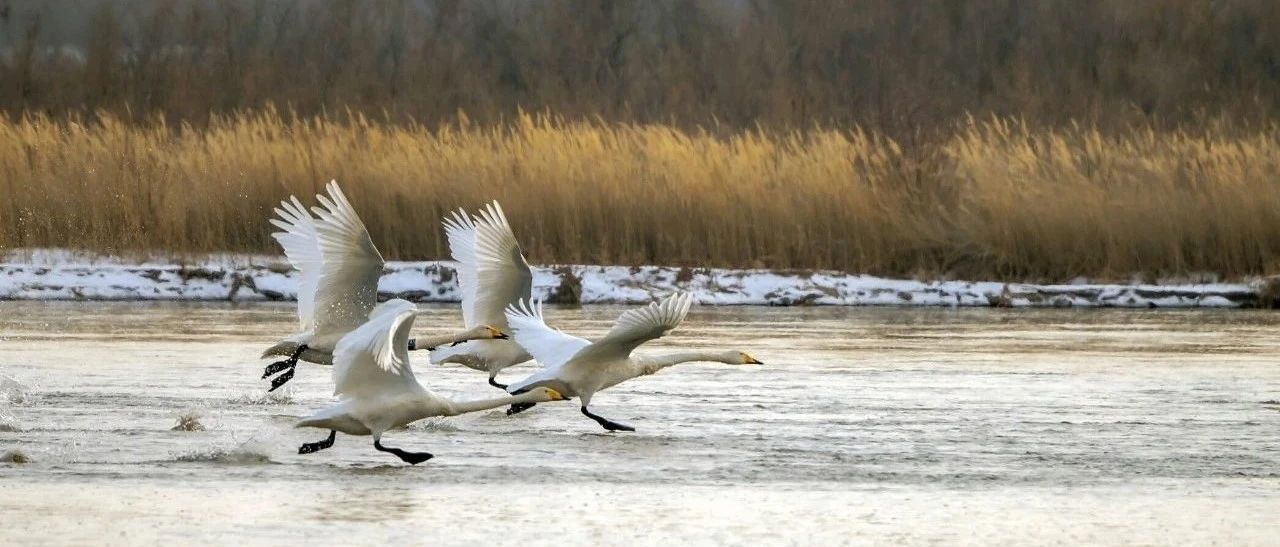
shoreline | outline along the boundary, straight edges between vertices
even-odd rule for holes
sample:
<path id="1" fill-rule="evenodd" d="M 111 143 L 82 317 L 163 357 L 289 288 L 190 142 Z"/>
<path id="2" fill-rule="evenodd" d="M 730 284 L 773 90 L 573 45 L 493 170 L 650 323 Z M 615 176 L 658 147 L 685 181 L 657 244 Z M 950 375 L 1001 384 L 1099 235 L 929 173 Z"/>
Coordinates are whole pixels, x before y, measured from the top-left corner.
<path id="1" fill-rule="evenodd" d="M 1096 283 L 1048 284 L 969 281 L 925 281 L 894 279 L 829 271 L 785 271 L 647 266 L 564 265 L 560 266 L 534 266 L 534 297 L 562 304 L 641 304 L 678 289 L 690 291 L 702 305 L 772 305 L 979 307 L 1259 308 L 1275 306 L 1274 283 L 1264 279 L 1235 283 Z M 51 250 L 9 252 L 0 263 L 0 300 L 209 301 L 287 301 L 296 299 L 296 273 L 281 256 L 213 255 L 198 261 L 131 261 Z M 459 302 L 460 296 L 450 261 L 398 262 L 388 262 L 379 284 L 379 298 L 402 298 L 416 302 Z"/>

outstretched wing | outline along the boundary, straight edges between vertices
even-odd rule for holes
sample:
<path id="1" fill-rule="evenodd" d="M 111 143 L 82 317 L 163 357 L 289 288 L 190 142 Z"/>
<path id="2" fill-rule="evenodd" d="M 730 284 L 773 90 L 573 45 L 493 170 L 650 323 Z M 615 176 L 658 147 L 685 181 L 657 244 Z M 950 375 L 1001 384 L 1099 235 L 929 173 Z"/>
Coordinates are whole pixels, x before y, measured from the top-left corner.
<path id="1" fill-rule="evenodd" d="M 317 285 L 314 308 L 316 334 L 343 333 L 359 326 L 365 322 L 377 301 L 377 284 L 383 270 L 384 260 L 372 242 L 367 229 L 335 181 L 327 185 L 329 196 L 317 195 L 323 207 L 312 207 L 319 219 L 315 226 L 323 263 Z"/>
<path id="2" fill-rule="evenodd" d="M 505 312 L 507 306 L 531 298 L 532 274 L 507 219 L 498 202 L 494 201 L 481 211 L 477 220 L 475 235 L 475 272 L 477 284 L 473 312 L 476 322 L 502 329 L 507 327 Z"/>
<path id="3" fill-rule="evenodd" d="M 270 219 L 271 224 L 282 230 L 272 234 L 282 247 L 287 258 L 291 264 L 300 274 L 299 286 L 297 294 L 298 315 L 302 331 L 311 331 L 314 327 L 315 295 L 323 265 L 323 261 L 314 219 L 295 196 L 290 196 L 289 201 L 282 201 L 280 207 L 275 209 L 277 217 Z"/>
<path id="4" fill-rule="evenodd" d="M 605 336 L 580 352 L 578 356 L 603 361 L 628 357 L 635 348 L 648 341 L 659 338 L 678 326 L 686 316 L 693 302 L 692 294 L 687 293 L 676 293 L 660 301 L 642 308 L 625 311 L 617 320 L 612 328 Z"/>
<path id="5" fill-rule="evenodd" d="M 590 345 L 590 341 L 569 335 L 547 326 L 544 320 L 540 301 L 530 306 L 524 299 L 515 304 L 508 306 L 505 313 L 511 336 L 522 347 L 537 361 L 549 368 L 556 368 L 569 361 L 577 352 Z"/>
<path id="6" fill-rule="evenodd" d="M 466 214 L 465 210 L 460 209 L 447 216 L 443 222 L 452 259 L 456 262 L 455 270 L 461 295 L 461 302 L 464 324 L 468 329 L 479 324 L 475 317 L 474 304 L 476 300 L 477 282 L 475 251 L 476 226 L 471 217 Z"/>
<path id="7" fill-rule="evenodd" d="M 394 299 L 379 305 L 370 313 L 369 320 L 340 339 L 333 353 L 333 377 L 336 394 L 348 396 L 378 396 L 412 388 L 418 385 L 409 363 L 407 344 L 409 335 L 416 313 L 416 305 L 404 300 Z"/>
<path id="8" fill-rule="evenodd" d="M 496 201 L 486 206 L 476 217 L 469 217 L 461 210 L 453 212 L 444 222 L 452 258 L 457 262 L 458 283 L 462 294 L 462 307 L 465 327 L 472 328 L 481 325 L 488 325 L 501 329 L 506 327 L 505 311 L 507 306 L 531 297 L 532 274 L 500 205 Z"/>

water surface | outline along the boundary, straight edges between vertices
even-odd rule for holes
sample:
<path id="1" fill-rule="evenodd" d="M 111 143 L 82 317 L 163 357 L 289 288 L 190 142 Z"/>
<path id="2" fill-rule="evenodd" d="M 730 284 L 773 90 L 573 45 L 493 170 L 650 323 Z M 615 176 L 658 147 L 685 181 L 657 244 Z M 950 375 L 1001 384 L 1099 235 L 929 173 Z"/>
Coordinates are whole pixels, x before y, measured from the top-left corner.
<path id="1" fill-rule="evenodd" d="M 496 411 L 424 422 L 384 435 L 385 444 L 432 452 L 437 458 L 414 468 L 372 449 L 369 438 L 339 436 L 335 448 L 306 456 L 295 454 L 298 444 L 323 438 L 324 431 L 292 429 L 292 422 L 332 402 L 328 368 L 304 364 L 281 396 L 266 396 L 257 353 L 296 326 L 290 306 L 279 304 L 0 302 L 0 455 L 21 453 L 30 463 L 0 463 L 0 544 L 111 544 L 200 541 L 237 544 L 322 543 L 658 544 L 676 536 L 716 544 L 795 544 L 935 543 L 1274 544 L 1280 536 L 1280 340 L 1280 315 L 1267 312 L 699 307 L 674 335 L 644 348 L 650 351 L 688 347 L 742 349 L 768 366 L 684 365 L 604 391 L 592 401 L 595 412 L 638 427 L 636 433 L 606 433 L 569 403 L 547 404 L 512 418 Z M 421 364 L 417 377 L 438 393 L 462 399 L 499 396 L 480 372 Z M 551 324 L 579 335 L 601 335 L 623 307 L 547 310 Z M 438 306 L 417 321 L 419 334 L 453 328 L 461 321 L 455 306 Z M 171 431 L 183 415 L 195 416 L 204 431 Z M 526 364 L 502 376 L 513 380 L 534 370 Z"/>

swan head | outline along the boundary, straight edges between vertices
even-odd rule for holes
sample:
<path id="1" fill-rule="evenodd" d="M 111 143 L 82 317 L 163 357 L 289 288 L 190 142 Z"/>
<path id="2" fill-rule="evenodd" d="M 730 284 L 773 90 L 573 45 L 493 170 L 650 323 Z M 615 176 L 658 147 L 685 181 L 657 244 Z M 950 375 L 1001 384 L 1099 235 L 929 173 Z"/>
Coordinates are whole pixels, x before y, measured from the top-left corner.
<path id="1" fill-rule="evenodd" d="M 530 398 L 537 402 L 546 402 L 567 400 L 568 398 L 556 390 L 548 387 L 537 387 L 528 392 Z"/>
<path id="2" fill-rule="evenodd" d="M 465 332 L 468 338 L 473 340 L 490 339 L 509 339 L 508 335 L 499 329 L 488 325 L 480 325 Z"/>

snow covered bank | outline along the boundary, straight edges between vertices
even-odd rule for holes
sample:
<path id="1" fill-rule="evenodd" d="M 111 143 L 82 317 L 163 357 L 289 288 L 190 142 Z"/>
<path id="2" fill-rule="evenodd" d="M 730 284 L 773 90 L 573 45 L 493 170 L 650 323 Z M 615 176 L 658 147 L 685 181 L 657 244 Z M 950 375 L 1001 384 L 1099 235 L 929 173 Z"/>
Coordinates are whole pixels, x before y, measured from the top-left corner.
<path id="1" fill-rule="evenodd" d="M 534 267 L 535 297 L 560 302 L 641 304 L 677 289 L 693 291 L 702 304 L 739 305 L 857 305 L 1092 307 L 1270 307 L 1274 292 L 1266 282 L 1150 285 L 1142 284 L 1093 284 L 1045 285 L 989 282 L 897 280 L 832 272 L 779 272 L 760 270 L 687 269 L 652 266 L 576 266 Z M 293 300 L 296 294 L 296 273 L 277 257 L 229 256 L 210 257 L 197 264 L 134 263 L 47 252 L 22 255 L 10 254 L 0 265 L 0 300 Z M 404 298 L 419 302 L 457 302 L 460 295 L 449 262 L 389 262 L 379 284 L 380 296 Z"/>

